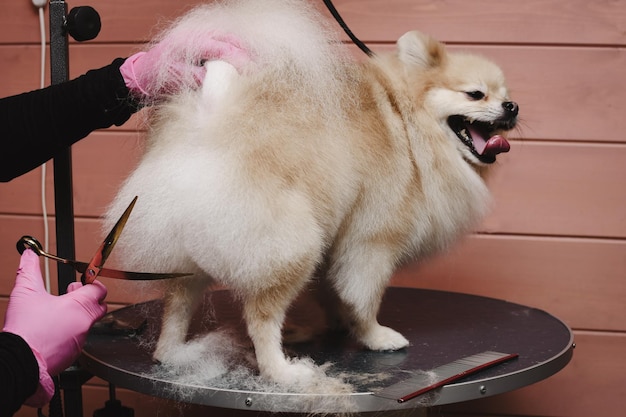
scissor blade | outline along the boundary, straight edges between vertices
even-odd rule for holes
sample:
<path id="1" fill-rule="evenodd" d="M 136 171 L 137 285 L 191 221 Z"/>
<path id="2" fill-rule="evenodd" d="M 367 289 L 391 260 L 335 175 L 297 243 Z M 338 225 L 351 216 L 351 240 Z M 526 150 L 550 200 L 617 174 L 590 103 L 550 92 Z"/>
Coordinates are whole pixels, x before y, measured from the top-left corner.
<path id="1" fill-rule="evenodd" d="M 134 272 L 112 270 L 108 270 L 102 269 L 100 275 L 111 278 L 129 280 L 157 280 L 177 278 L 194 275 L 189 273 L 156 273 Z"/>
<path id="2" fill-rule="evenodd" d="M 101 247 L 102 258 L 101 262 L 98 266 L 102 266 L 110 254 L 118 239 L 122 232 L 133 209 L 138 197 L 136 195 L 131 202 L 110 232 L 107 236 Z"/>
<path id="3" fill-rule="evenodd" d="M 81 276 L 81 282 L 84 284 L 91 284 L 101 272 L 103 266 L 120 236 L 127 221 L 137 200 L 137 196 L 135 196 L 120 218 L 118 220 L 98 249 L 90 261 L 87 267 Z"/>
<path id="4" fill-rule="evenodd" d="M 24 250 L 30 248 L 39 256 L 43 256 L 57 262 L 71 265 L 79 273 L 84 274 L 90 266 L 90 263 L 66 259 L 55 256 L 44 251 L 39 241 L 31 236 L 24 236 L 17 242 L 16 246 L 19 253 L 22 254 Z M 99 275 L 102 276 L 116 279 L 133 280 L 155 280 L 175 278 L 193 275 L 192 273 L 157 273 L 135 272 L 130 272 L 104 268 L 99 268 Z"/>
<path id="5" fill-rule="evenodd" d="M 157 280 L 184 277 L 194 275 L 191 273 L 159 273 L 137 272 L 123 271 L 105 268 L 101 268 L 99 272 L 99 276 L 116 279 L 131 280 Z M 73 265 L 78 272 L 83 273 L 86 271 L 89 264 L 85 262 L 75 261 Z"/>

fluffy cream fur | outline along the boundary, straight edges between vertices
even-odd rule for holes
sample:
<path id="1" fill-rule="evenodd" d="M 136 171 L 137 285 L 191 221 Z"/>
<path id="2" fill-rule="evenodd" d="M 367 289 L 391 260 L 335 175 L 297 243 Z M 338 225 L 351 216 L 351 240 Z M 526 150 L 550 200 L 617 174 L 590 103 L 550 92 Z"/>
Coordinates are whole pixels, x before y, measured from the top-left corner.
<path id="1" fill-rule="evenodd" d="M 105 229 L 109 228 L 135 194 L 140 197 L 115 251 L 124 254 L 123 268 L 152 271 L 193 271 L 196 276 L 170 282 L 161 334 L 153 356 L 164 363 L 177 360 L 176 352 L 185 344 L 189 320 L 206 286 L 214 282 L 230 287 L 242 301 L 248 333 L 254 345 L 260 375 L 280 383 L 302 383 L 316 375 L 310 363 L 287 358 L 282 350 L 281 331 L 289 305 L 316 273 L 329 283 L 341 303 L 341 321 L 365 347 L 375 350 L 398 350 L 410 344 L 401 334 L 376 321 L 381 298 L 392 273 L 407 259 L 422 258 L 444 249 L 482 219 L 489 206 L 489 194 L 480 174 L 486 165 L 449 127 L 448 116 L 459 115 L 465 120 L 485 122 L 487 126 L 514 126 L 514 117 L 503 109 L 509 100 L 501 71 L 489 61 L 472 56 L 448 54 L 440 43 L 417 32 L 409 32 L 398 41 L 397 53 L 379 56 L 362 63 L 353 62 L 323 18 L 304 1 L 236 0 L 193 9 L 159 37 L 177 38 L 189 50 L 202 35 L 234 36 L 250 56 L 250 63 L 237 66 L 225 61 L 209 61 L 202 89 L 182 91 L 154 107 L 145 155 L 122 187 L 106 215 Z"/>

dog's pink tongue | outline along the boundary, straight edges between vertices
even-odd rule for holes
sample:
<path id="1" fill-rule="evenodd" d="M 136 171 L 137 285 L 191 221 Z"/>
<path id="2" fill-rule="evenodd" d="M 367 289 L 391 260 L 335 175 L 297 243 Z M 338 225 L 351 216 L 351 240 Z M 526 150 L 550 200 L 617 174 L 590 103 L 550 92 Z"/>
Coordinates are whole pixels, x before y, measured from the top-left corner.
<path id="1" fill-rule="evenodd" d="M 496 155 L 502 153 L 508 152 L 510 149 L 510 144 L 505 138 L 500 135 L 495 135 L 489 139 L 486 143 L 486 145 L 481 155 Z"/>
<path id="2" fill-rule="evenodd" d="M 481 135 L 481 133 L 470 127 L 470 131 L 472 138 L 474 147 L 479 155 L 485 155 L 494 156 L 500 153 L 508 152 L 510 149 L 510 144 L 505 138 L 500 135 L 495 135 L 487 140 Z"/>

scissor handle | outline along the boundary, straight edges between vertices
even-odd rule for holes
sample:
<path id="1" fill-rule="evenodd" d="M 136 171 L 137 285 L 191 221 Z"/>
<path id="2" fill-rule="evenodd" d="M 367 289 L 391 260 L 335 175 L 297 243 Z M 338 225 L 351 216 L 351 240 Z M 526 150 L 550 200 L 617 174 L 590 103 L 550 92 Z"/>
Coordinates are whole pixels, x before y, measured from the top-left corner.
<path id="1" fill-rule="evenodd" d="M 37 255 L 42 256 L 43 252 L 43 248 L 41 244 L 38 240 L 31 236 L 25 235 L 20 238 L 16 245 L 17 250 L 21 256 L 26 249 L 30 249 L 34 251 Z"/>

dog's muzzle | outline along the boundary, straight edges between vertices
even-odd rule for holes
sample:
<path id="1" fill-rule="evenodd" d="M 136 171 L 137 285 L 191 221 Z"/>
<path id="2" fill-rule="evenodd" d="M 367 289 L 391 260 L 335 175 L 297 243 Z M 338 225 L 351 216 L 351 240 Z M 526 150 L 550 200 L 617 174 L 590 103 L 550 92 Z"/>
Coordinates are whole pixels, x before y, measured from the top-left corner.
<path id="1" fill-rule="evenodd" d="M 500 133 L 510 130 L 516 126 L 519 107 L 517 103 L 510 101 L 502 102 L 503 113 L 501 117 L 491 122 L 472 121 L 461 115 L 453 115 L 448 118 L 448 125 L 454 132 L 459 139 L 479 161 L 488 164 L 495 162 L 497 154 L 510 151 L 510 144 Z"/>

